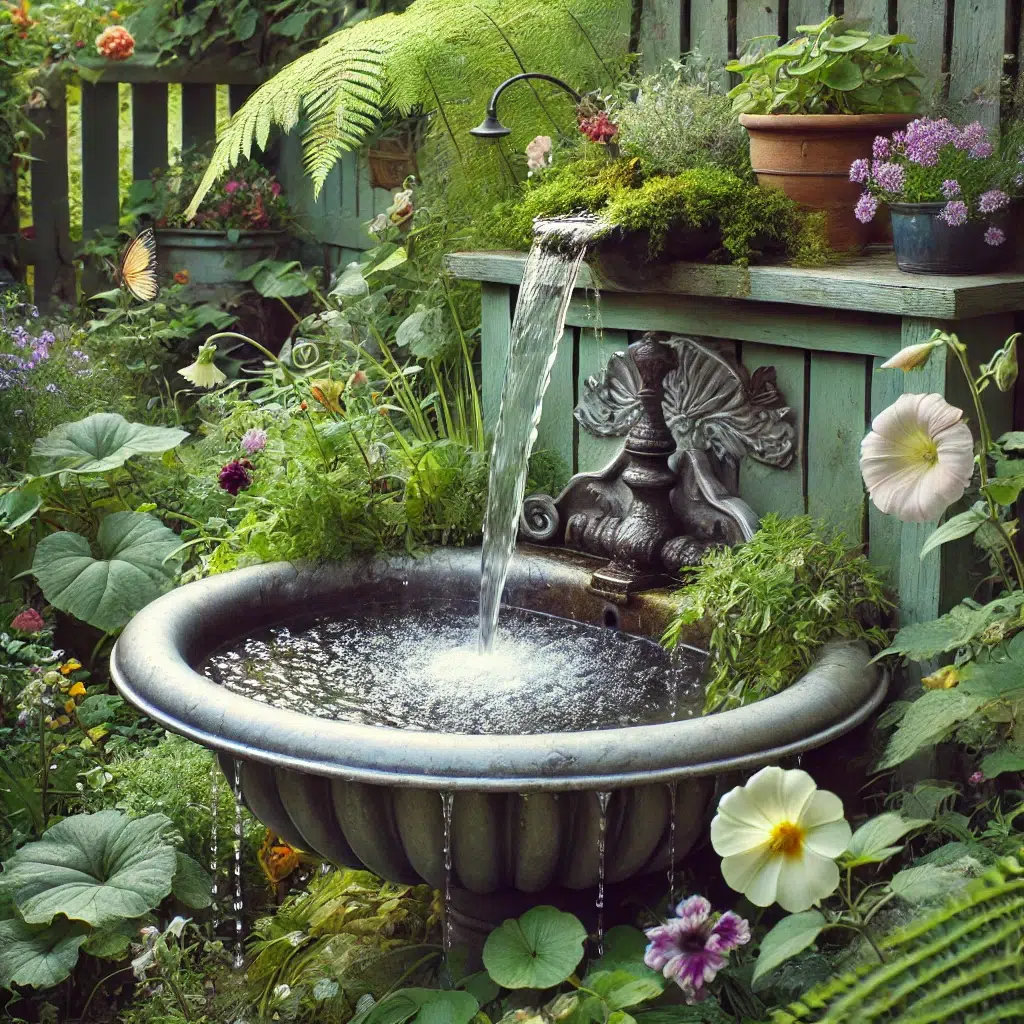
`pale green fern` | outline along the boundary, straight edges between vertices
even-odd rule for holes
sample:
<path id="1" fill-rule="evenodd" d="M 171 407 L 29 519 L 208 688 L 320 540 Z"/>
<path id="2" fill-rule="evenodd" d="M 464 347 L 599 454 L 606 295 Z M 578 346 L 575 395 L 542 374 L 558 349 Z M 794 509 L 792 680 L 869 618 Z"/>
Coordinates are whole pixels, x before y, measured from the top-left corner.
<path id="1" fill-rule="evenodd" d="M 1024 870 L 1014 858 L 1008 858 L 970 886 L 965 895 L 929 917 L 889 937 L 881 947 L 888 961 L 858 969 L 818 986 L 784 1010 L 774 1011 L 774 1024 L 796 1024 L 799 1020 L 821 1024 L 957 1024 L 1024 1021 Z"/>
<path id="2" fill-rule="evenodd" d="M 360 22 L 329 37 L 319 48 L 297 59 L 261 86 L 235 115 L 223 133 L 206 174 L 186 214 L 192 217 L 209 188 L 225 171 L 251 154 L 253 145 L 265 148 L 273 128 L 302 131 L 305 169 L 318 193 L 335 162 L 346 152 L 362 146 L 385 115 L 421 113 L 428 117 L 427 141 L 437 171 L 465 184 L 467 196 L 486 182 L 509 178 L 507 150 L 471 138 L 467 131 L 481 120 L 492 89 L 504 79 L 525 70 L 542 71 L 564 78 L 580 92 L 611 83 L 609 64 L 626 55 L 629 37 L 631 0 L 417 0 L 402 14 L 387 14 Z M 559 91 L 534 83 L 516 86 L 502 99 L 501 118 L 512 130 L 510 146 L 521 151 L 533 136 L 574 130 L 571 101 Z"/>

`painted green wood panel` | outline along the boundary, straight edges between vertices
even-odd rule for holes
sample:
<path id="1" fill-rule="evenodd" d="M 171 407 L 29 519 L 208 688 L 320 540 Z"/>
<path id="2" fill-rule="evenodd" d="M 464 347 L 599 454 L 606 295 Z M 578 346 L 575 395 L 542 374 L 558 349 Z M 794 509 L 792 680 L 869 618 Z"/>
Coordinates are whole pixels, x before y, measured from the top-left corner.
<path id="1" fill-rule="evenodd" d="M 168 159 L 168 88 L 166 83 L 132 84 L 133 176 L 135 180 L 147 179 L 154 170 L 166 168 Z"/>
<path id="2" fill-rule="evenodd" d="M 884 33 L 888 31 L 889 5 L 888 0 L 845 0 L 844 11 L 844 18 L 851 21 L 862 21 L 865 28 L 878 32 Z"/>
<path id="3" fill-rule="evenodd" d="M 182 88 L 182 149 L 200 147 L 214 140 L 216 135 L 216 85 L 183 83 Z"/>
<path id="4" fill-rule="evenodd" d="M 482 287 L 481 306 L 481 397 L 485 427 L 488 433 L 493 432 L 498 412 L 510 341 L 511 321 L 511 289 L 507 286 L 484 283 Z"/>
<path id="5" fill-rule="evenodd" d="M 683 43 L 681 36 L 682 20 L 682 0 L 643 0 L 640 39 L 639 47 L 643 57 L 644 68 L 652 70 L 669 60 L 677 59 L 682 51 Z"/>
<path id="6" fill-rule="evenodd" d="M 902 523 L 894 517 L 881 513 L 868 499 L 868 554 L 872 563 L 885 571 L 890 585 L 895 589 L 898 585 L 900 577 L 902 533 Z M 872 370 L 870 384 L 870 416 L 872 420 L 904 393 L 906 374 L 898 370 L 882 369 L 883 357 L 876 357 L 872 362 Z"/>
<path id="7" fill-rule="evenodd" d="M 255 84 L 247 83 L 245 84 L 233 84 L 229 85 L 229 103 L 230 111 L 232 115 L 237 112 L 256 88 Z"/>
<path id="8" fill-rule="evenodd" d="M 796 439 L 796 451 L 791 467 L 781 469 L 762 464 L 748 457 L 743 460 L 740 467 L 739 494 L 761 517 L 773 511 L 785 515 L 800 515 L 806 511 L 806 490 L 804 449 L 805 419 L 807 408 L 805 391 L 807 354 L 803 351 L 753 343 L 744 343 L 741 350 L 742 363 L 750 373 L 763 366 L 775 366 L 778 386 L 788 407 L 792 408 Z"/>
<path id="9" fill-rule="evenodd" d="M 610 330 L 601 331 L 589 328 L 581 329 L 578 353 L 577 402 L 583 394 L 586 380 L 590 377 L 601 378 L 609 359 L 617 352 L 625 351 L 628 347 L 629 337 L 626 331 Z M 577 441 L 577 472 L 595 472 L 610 462 L 622 447 L 624 439 L 595 437 L 580 427 L 578 422 L 575 426 Z"/>
<path id="10" fill-rule="evenodd" d="M 931 99 L 942 86 L 943 81 L 945 34 L 945 19 L 947 0 L 897 0 L 897 30 L 910 36 L 916 40 L 912 50 L 915 62 L 924 76 L 921 86 L 926 99 Z"/>
<path id="11" fill-rule="evenodd" d="M 780 35 L 780 7 L 779 0 L 737 0 L 736 17 L 736 31 L 737 49 L 739 53 L 745 52 L 745 44 L 756 37 Z M 764 41 L 766 45 L 771 41 Z"/>
<path id="12" fill-rule="evenodd" d="M 1006 7 L 1002 0 L 957 0 L 954 9 L 952 48 L 950 62 L 950 80 L 949 97 L 952 102 L 970 104 L 965 116 L 972 120 L 977 119 L 990 126 L 998 124 L 999 108 L 999 92 L 1006 25 Z M 972 102 L 979 94 L 987 101 L 983 104 Z"/>
<path id="13" fill-rule="evenodd" d="M 575 460 L 574 425 L 573 411 L 575 404 L 575 383 L 573 377 L 573 353 L 576 335 L 572 328 L 566 328 L 559 343 L 548 386 L 543 400 L 542 413 L 534 446 L 535 451 L 544 450 L 555 451 L 561 456 L 570 472 L 574 472 Z"/>
<path id="14" fill-rule="evenodd" d="M 728 0 L 697 0 L 691 4 L 690 17 L 690 47 L 715 63 L 723 62 L 729 57 L 728 10 Z"/>
<path id="15" fill-rule="evenodd" d="M 864 530 L 864 491 L 857 468 L 860 444 L 865 431 L 867 361 L 863 357 L 815 352 L 810 354 L 810 370 L 808 395 L 807 470 L 807 510 L 813 517 L 822 519 L 845 534 L 850 544 L 860 544 Z"/>
<path id="16" fill-rule="evenodd" d="M 92 85 L 82 81 L 81 88 L 82 215 L 83 238 L 89 239 L 95 231 L 118 226 L 120 203 L 119 191 L 118 88 L 117 83 L 101 83 Z"/>
<path id="17" fill-rule="evenodd" d="M 833 6 L 830 0 L 790 0 L 788 12 L 788 35 L 791 37 L 795 35 L 798 26 L 805 25 L 814 25 L 823 21 L 829 14 Z"/>

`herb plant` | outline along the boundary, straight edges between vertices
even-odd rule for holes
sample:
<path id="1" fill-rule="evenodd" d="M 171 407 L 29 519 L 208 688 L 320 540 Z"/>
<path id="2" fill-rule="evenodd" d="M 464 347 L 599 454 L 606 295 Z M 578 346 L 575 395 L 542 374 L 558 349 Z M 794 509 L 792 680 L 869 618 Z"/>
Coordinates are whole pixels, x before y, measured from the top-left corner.
<path id="1" fill-rule="evenodd" d="M 788 687 L 809 667 L 821 645 L 832 639 L 863 640 L 877 650 L 887 642 L 887 633 L 876 623 L 889 606 L 883 581 L 864 556 L 849 552 L 841 535 L 828 535 L 807 516 L 785 518 L 773 513 L 763 519 L 758 533 L 745 544 L 710 550 L 677 594 L 678 612 L 662 640 L 670 649 L 678 643 L 684 626 L 702 622 L 708 625 L 713 662 L 705 693 L 705 713 L 726 710 L 759 700 Z"/>
<path id="2" fill-rule="evenodd" d="M 800 35 L 772 51 L 751 53 L 726 65 L 726 69 L 741 76 L 741 81 L 728 94 L 737 113 L 762 114 L 837 114 L 912 113 L 918 106 L 921 92 L 913 80 L 921 75 L 902 47 L 915 41 L 907 35 L 876 35 L 846 27 L 838 17 L 831 16 L 819 24 L 796 26 Z"/>

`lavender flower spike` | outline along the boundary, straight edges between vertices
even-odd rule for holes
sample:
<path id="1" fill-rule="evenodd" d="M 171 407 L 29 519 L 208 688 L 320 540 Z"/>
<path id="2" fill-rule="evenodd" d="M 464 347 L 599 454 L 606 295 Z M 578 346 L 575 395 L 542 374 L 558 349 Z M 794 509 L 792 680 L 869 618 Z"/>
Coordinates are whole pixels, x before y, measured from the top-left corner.
<path id="1" fill-rule="evenodd" d="M 877 211 L 878 201 L 871 193 L 865 192 L 861 196 L 855 206 L 854 211 L 857 220 L 863 223 L 868 223 L 873 219 Z"/>
<path id="2" fill-rule="evenodd" d="M 853 161 L 850 167 L 849 176 L 849 181 L 862 184 L 867 182 L 870 175 L 870 168 L 869 161 L 864 158 L 860 158 Z"/>

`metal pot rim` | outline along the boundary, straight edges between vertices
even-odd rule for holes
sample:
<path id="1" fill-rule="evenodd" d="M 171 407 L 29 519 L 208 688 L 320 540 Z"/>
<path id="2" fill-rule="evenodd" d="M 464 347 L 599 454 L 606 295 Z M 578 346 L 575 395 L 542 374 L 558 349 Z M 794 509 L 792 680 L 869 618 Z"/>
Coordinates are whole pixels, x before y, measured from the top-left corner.
<path id="1" fill-rule="evenodd" d="M 541 790 L 614 789 L 762 765 L 825 743 L 863 722 L 884 697 L 888 678 L 873 665 L 863 644 L 828 643 L 808 672 L 789 689 L 750 706 L 698 719 L 587 732 L 520 735 L 441 734 L 337 722 L 272 707 L 225 690 L 191 668 L 223 644 L 269 624 L 296 617 L 296 609 L 324 606 L 361 586 L 422 588 L 428 596 L 447 586 L 452 597 L 475 593 L 479 578 L 479 549 L 439 548 L 421 558 L 395 557 L 359 558 L 318 565 L 267 564 L 229 572 L 180 587 L 147 606 L 128 624 L 111 655 L 111 674 L 122 695 L 165 727 L 230 755 L 315 775 L 384 785 L 449 790 L 525 792 Z M 521 551 L 513 561 L 509 582 L 510 603 L 529 607 L 529 588 L 585 587 L 590 572 L 551 555 Z"/>

